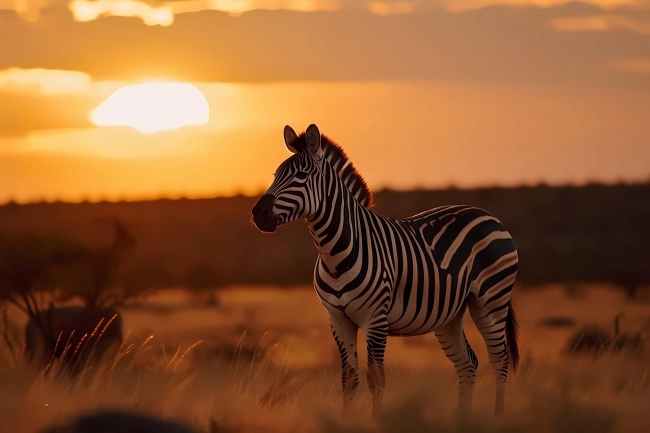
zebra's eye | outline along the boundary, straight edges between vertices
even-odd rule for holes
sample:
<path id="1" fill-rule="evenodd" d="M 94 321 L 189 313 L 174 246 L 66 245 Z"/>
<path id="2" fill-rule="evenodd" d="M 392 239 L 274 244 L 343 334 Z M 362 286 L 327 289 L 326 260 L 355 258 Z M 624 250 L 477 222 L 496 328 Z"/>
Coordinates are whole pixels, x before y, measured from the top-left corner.
<path id="1" fill-rule="evenodd" d="M 308 173 L 303 171 L 300 171 L 296 173 L 295 177 L 302 180 L 302 179 L 306 179 L 308 177 Z"/>

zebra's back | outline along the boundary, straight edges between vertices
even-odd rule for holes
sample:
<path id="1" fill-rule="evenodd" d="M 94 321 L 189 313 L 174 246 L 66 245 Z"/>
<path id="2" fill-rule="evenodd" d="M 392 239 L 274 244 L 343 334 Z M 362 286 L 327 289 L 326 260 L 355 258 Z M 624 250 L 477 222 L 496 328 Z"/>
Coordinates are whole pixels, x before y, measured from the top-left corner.
<path id="1" fill-rule="evenodd" d="M 403 269 L 397 269 L 397 279 L 394 290 L 393 301 L 389 314 L 389 332 L 394 335 L 418 335 L 434 331 L 450 321 L 463 309 L 470 292 L 477 297 L 479 306 L 484 305 L 488 297 L 492 297 L 503 291 L 510 280 L 514 281 L 517 270 L 517 254 L 513 240 L 503 224 L 484 209 L 463 205 L 439 207 L 396 222 L 411 233 L 411 242 L 418 244 L 412 248 L 411 260 L 403 260 Z M 417 277 L 409 280 L 408 275 Z"/>

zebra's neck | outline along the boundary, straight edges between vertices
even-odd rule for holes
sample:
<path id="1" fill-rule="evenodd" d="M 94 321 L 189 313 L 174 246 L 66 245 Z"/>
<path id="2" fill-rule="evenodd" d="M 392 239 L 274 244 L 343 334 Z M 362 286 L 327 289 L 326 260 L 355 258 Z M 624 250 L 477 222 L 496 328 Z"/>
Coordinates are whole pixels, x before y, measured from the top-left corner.
<path id="1" fill-rule="evenodd" d="M 341 178 L 327 161 L 323 166 L 323 178 L 321 195 L 322 201 L 314 218 L 306 220 L 326 271 L 334 278 L 339 278 L 356 263 L 359 252 L 359 242 L 361 238 L 359 231 L 358 214 L 367 210 L 354 197 Z"/>

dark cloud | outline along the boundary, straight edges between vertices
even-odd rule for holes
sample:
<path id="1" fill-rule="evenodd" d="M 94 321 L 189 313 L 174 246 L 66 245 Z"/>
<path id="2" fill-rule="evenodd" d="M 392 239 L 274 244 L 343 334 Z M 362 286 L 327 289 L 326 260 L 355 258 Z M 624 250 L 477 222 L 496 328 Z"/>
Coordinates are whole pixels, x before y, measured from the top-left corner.
<path id="1" fill-rule="evenodd" d="M 336 12 L 253 11 L 236 18 L 222 12 L 206 11 L 176 15 L 174 24 L 168 27 L 147 27 L 137 18 L 110 17 L 83 23 L 74 22 L 69 12 L 58 9 L 44 10 L 38 23 L 28 23 L 11 12 L 0 12 L 0 67 L 39 67 L 85 71 L 96 79 L 130 79 L 154 76 L 166 76 L 184 80 L 243 82 L 286 80 L 399 80 L 422 79 L 472 81 L 609 84 L 633 86 L 647 85 L 648 75 L 627 74 L 612 66 L 619 61 L 650 58 L 650 36 L 619 29 L 606 32 L 561 32 L 552 28 L 552 18 L 603 14 L 603 10 L 596 7 L 573 3 L 551 8 L 490 7 L 461 13 L 432 9 L 411 14 L 382 17 L 357 9 L 347 9 Z M 616 14 L 650 21 L 650 11 L 620 9 Z"/>

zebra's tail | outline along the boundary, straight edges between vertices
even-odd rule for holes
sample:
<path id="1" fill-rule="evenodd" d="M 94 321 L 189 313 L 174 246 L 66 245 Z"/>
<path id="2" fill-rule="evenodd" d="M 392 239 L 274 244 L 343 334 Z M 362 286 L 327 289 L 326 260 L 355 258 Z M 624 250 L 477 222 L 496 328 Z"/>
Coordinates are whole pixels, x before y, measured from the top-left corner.
<path id="1" fill-rule="evenodd" d="M 509 360 L 513 373 L 517 369 L 519 362 L 518 340 L 520 336 L 519 327 L 517 323 L 515 313 L 513 307 L 511 300 L 506 318 L 505 327 L 507 346 L 509 356 Z"/>

